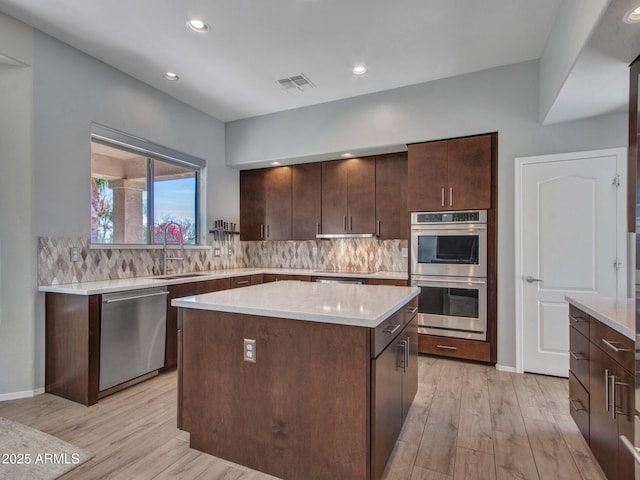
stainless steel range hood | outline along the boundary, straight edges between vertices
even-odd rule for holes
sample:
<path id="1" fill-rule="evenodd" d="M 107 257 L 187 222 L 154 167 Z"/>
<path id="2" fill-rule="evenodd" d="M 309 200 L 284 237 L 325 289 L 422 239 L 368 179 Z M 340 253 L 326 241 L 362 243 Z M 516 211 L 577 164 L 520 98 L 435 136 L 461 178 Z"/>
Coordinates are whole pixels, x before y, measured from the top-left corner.
<path id="1" fill-rule="evenodd" d="M 371 233 L 362 233 L 358 234 L 354 233 L 342 233 L 338 234 L 316 234 L 316 239 L 327 239 L 350 238 L 372 238 L 376 236 L 375 234 Z"/>

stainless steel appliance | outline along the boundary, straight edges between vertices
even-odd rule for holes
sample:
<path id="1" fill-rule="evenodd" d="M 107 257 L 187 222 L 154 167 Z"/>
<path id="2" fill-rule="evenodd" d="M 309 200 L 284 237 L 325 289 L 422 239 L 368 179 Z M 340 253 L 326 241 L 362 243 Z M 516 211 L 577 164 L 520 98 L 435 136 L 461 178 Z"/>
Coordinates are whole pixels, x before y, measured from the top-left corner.
<path id="1" fill-rule="evenodd" d="M 476 211 L 450 212 L 412 212 L 411 217 L 411 285 L 419 287 L 418 322 L 420 333 L 477 340 L 486 340 L 487 322 L 487 211 Z"/>
<path id="2" fill-rule="evenodd" d="M 437 275 L 473 277 L 487 277 L 487 211 L 447 212 L 412 212 L 411 217 L 411 275 Z"/>
<path id="3" fill-rule="evenodd" d="M 162 287 L 150 288 L 102 295 L 100 351 L 100 368 L 99 391 L 103 391 L 117 385 L 162 368 L 164 364 L 166 333 L 167 287 Z"/>
<path id="4" fill-rule="evenodd" d="M 419 333 L 479 340 L 486 340 L 487 318 L 487 301 L 486 278 L 442 277 L 412 276 L 411 285 L 420 287 L 420 294 L 418 298 L 418 313 Z"/>

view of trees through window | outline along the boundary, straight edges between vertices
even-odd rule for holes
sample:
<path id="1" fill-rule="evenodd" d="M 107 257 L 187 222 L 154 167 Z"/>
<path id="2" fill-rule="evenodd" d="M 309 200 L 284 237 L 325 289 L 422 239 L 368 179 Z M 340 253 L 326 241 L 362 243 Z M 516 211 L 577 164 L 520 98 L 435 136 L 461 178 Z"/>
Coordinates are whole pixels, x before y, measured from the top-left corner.
<path id="1" fill-rule="evenodd" d="M 167 232 L 167 243 L 197 244 L 197 170 L 144 155 L 111 145 L 92 141 L 91 166 L 91 242 L 101 244 L 163 244 Z"/>

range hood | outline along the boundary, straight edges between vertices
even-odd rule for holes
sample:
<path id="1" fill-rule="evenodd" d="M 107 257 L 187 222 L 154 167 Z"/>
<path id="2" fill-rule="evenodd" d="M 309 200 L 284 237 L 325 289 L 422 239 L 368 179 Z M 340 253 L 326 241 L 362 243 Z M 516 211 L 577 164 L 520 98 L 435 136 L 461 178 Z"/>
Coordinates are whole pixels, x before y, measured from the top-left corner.
<path id="1" fill-rule="evenodd" d="M 340 233 L 338 234 L 316 234 L 316 239 L 329 239 L 350 238 L 372 238 L 376 236 L 375 234 L 371 233 Z"/>

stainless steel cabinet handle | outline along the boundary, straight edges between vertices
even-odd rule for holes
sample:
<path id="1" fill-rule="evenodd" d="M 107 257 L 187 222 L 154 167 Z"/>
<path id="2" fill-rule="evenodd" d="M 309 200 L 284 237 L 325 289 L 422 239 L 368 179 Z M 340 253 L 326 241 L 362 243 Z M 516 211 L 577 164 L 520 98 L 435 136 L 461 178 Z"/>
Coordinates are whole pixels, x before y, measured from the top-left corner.
<path id="1" fill-rule="evenodd" d="M 409 335 L 406 339 L 405 346 L 405 367 L 408 368 L 409 368 L 410 356 L 410 339 Z"/>
<path id="2" fill-rule="evenodd" d="M 270 225 L 267 224 L 266 230 L 267 232 L 267 238 L 271 237 L 270 236 Z"/>
<path id="3" fill-rule="evenodd" d="M 343 216 L 343 227 L 346 232 L 347 230 L 347 216 L 345 216 L 347 215 Z"/>
<path id="4" fill-rule="evenodd" d="M 352 222 L 353 224 L 352 220 L 352 216 L 350 214 L 349 219 L 349 230 L 352 231 L 353 229 Z"/>
<path id="5" fill-rule="evenodd" d="M 537 279 L 532 276 L 528 276 L 524 279 L 529 283 L 540 282 L 542 282 L 542 279 Z"/>
<path id="6" fill-rule="evenodd" d="M 606 368 L 604 372 L 605 376 L 605 407 L 607 412 L 611 411 L 610 410 L 609 395 L 609 370 L 607 369 Z"/>
<path id="7" fill-rule="evenodd" d="M 409 307 L 407 310 L 407 311 L 410 315 L 414 314 L 418 311 L 418 307 L 417 306 L 415 307 Z"/>
<path id="8" fill-rule="evenodd" d="M 451 350 L 457 350 L 457 347 L 442 345 L 436 345 L 436 348 Z"/>
<path id="9" fill-rule="evenodd" d="M 622 352 L 626 352 L 630 351 L 629 349 L 619 348 L 613 345 L 613 343 L 618 343 L 620 342 L 609 341 L 608 342 L 605 338 L 601 339 L 603 343 L 613 350 L 613 351 L 617 353 Z"/>
<path id="10" fill-rule="evenodd" d="M 570 318 L 571 318 L 577 323 L 583 323 L 587 322 L 588 323 L 589 321 L 590 320 L 579 317 L 575 317 L 571 316 Z"/>
<path id="11" fill-rule="evenodd" d="M 316 234 L 320 234 L 320 224 L 318 223 L 316 223 Z"/>
<path id="12" fill-rule="evenodd" d="M 611 384 L 611 399 L 612 397 L 611 406 L 611 413 L 612 419 L 616 419 L 616 405 L 615 401 L 616 397 L 616 386 L 615 375 L 610 376 Z"/>
<path id="13" fill-rule="evenodd" d="M 390 334 L 394 334 L 401 326 L 401 324 L 397 324 L 399 325 L 391 325 L 384 329 L 383 332 L 383 333 Z"/>
<path id="14" fill-rule="evenodd" d="M 577 354 L 573 352 L 570 352 L 571 357 L 578 361 L 587 360 L 587 359 L 584 355 L 579 353 Z"/>
<path id="15" fill-rule="evenodd" d="M 402 358 L 400 367 L 402 368 L 403 372 L 405 372 L 407 367 L 406 362 L 406 340 L 402 340 L 396 345 L 398 345 L 398 349 L 402 349 Z"/>
<path id="16" fill-rule="evenodd" d="M 379 219 L 377 222 L 377 231 L 376 236 L 380 236 L 381 234 L 381 222 Z"/>
<path id="17" fill-rule="evenodd" d="M 266 238 L 264 236 L 264 224 L 260 224 L 260 238 L 262 239 Z"/>
<path id="18" fill-rule="evenodd" d="M 451 186 L 449 189 L 449 206 L 453 206 L 453 190 Z"/>
<path id="19" fill-rule="evenodd" d="M 582 411 L 586 411 L 586 409 L 579 400 L 574 400 L 570 398 L 569 400 L 570 404 L 576 412 Z"/>
<path id="20" fill-rule="evenodd" d="M 630 452 L 634 459 L 636 463 L 640 463 L 640 450 L 639 448 L 634 446 L 628 438 L 624 435 L 620 435 L 619 438 L 620 440 L 627 449 Z"/>
<path id="21" fill-rule="evenodd" d="M 441 192 L 441 206 L 445 207 L 445 189 L 446 188 L 442 187 Z"/>
<path id="22" fill-rule="evenodd" d="M 166 295 L 170 295 L 169 294 L 168 290 L 167 292 L 160 292 L 156 293 L 133 296 L 114 299 L 104 299 L 102 302 L 106 304 L 132 300 L 143 298 Z"/>
<path id="23" fill-rule="evenodd" d="M 245 284 L 247 284 L 250 282 L 247 280 L 243 281 L 239 281 L 235 283 L 238 285 Z"/>

